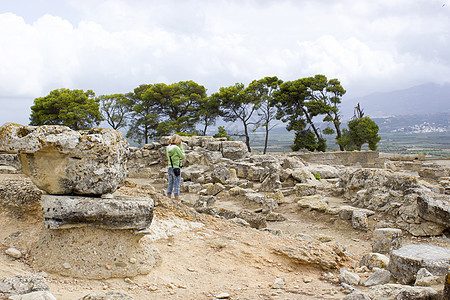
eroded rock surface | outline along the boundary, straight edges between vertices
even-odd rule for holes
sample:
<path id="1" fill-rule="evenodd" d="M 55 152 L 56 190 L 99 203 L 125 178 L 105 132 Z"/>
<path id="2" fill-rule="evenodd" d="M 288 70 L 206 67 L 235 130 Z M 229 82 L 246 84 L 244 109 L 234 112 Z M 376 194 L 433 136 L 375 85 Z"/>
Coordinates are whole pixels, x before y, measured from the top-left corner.
<path id="1" fill-rule="evenodd" d="M 127 174 L 127 163 L 128 143 L 119 131 L 110 129 L 96 128 L 85 131 L 74 131 L 67 127 L 57 125 L 33 126 L 25 126 L 11 123 L 7 123 L 0 127 L 0 151 L 11 153 L 18 153 L 21 161 L 23 173 L 30 177 L 39 188 L 50 194 L 68 194 L 97 195 L 114 192 Z"/>
<path id="2" fill-rule="evenodd" d="M 391 252 L 389 265 L 388 267 L 391 272 L 393 277 L 405 284 L 411 284 L 415 281 L 417 272 L 422 268 L 425 268 L 434 275 L 445 275 L 450 265 L 450 248 L 446 248 L 429 245 L 408 245 Z"/>
<path id="3" fill-rule="evenodd" d="M 152 221 L 153 213 L 154 201 L 150 198 L 124 197 L 117 197 L 109 199 L 77 196 L 51 195 L 43 195 L 41 203 L 45 226 L 51 229 L 63 229 L 80 227 L 88 225 L 105 229 L 143 229 L 149 227 Z"/>

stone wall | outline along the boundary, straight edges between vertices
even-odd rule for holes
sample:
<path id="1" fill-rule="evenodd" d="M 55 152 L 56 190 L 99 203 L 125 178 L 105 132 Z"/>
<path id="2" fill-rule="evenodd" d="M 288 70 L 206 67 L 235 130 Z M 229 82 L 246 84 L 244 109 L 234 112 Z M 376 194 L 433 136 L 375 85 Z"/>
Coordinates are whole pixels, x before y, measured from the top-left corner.
<path id="1" fill-rule="evenodd" d="M 379 157 L 379 153 L 376 151 L 337 151 L 333 152 L 317 152 L 297 153 L 293 153 L 289 155 L 301 157 L 300 158 L 308 163 L 317 164 L 333 165 L 356 166 L 366 168 L 383 168 L 384 166 L 385 159 Z"/>

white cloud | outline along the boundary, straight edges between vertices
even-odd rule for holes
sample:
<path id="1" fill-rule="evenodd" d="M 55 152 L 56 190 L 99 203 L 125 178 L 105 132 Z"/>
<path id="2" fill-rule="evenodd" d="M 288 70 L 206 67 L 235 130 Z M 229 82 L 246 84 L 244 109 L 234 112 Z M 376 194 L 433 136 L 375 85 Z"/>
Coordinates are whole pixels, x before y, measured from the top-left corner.
<path id="1" fill-rule="evenodd" d="M 50 90 L 63 87 L 94 90 L 98 94 L 128 92 L 142 83 L 171 82 L 193 80 L 207 87 L 210 94 L 220 87 L 240 82 L 246 83 L 267 76 L 277 76 L 285 81 L 318 74 L 340 79 L 349 93 L 362 94 L 429 81 L 441 82 L 450 80 L 450 54 L 449 50 L 450 4 L 443 7 L 440 0 L 399 1 L 382 0 L 378 1 L 267 1 L 246 0 L 242 1 L 170 0 L 166 1 L 114 0 L 107 1 L 68 0 L 60 7 L 71 8 L 58 14 L 53 7 L 52 13 L 24 20 L 19 8 L 13 13 L 0 13 L 0 97 L 26 97 L 32 99 L 46 95 Z"/>

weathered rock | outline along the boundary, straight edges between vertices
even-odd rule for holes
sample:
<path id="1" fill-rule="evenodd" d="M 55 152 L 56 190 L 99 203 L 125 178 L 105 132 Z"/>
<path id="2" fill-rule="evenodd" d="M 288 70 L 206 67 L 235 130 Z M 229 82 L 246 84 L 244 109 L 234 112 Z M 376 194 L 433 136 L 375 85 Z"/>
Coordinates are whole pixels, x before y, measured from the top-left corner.
<path id="1" fill-rule="evenodd" d="M 143 229 L 150 226 L 153 216 L 153 209 L 154 203 L 151 198 L 146 198 L 128 197 L 124 196 L 110 199 L 75 196 L 69 196 L 43 195 L 41 202 L 44 222 L 49 229 L 61 229 L 78 227 L 83 226 L 92 226 L 107 229 Z"/>
<path id="2" fill-rule="evenodd" d="M 209 166 L 218 162 L 222 159 L 222 154 L 219 152 L 214 152 L 208 151 L 204 149 L 199 148 L 186 154 L 186 165 L 184 166 Z"/>
<path id="3" fill-rule="evenodd" d="M 434 194 L 433 196 L 428 193 L 422 193 L 417 199 L 417 204 L 419 216 L 426 220 L 441 224 L 450 227 L 450 195 L 440 195 Z"/>
<path id="4" fill-rule="evenodd" d="M 127 163 L 128 143 L 119 131 L 111 129 L 96 128 L 85 131 L 75 131 L 65 126 L 53 125 L 48 125 L 36 127 L 8 123 L 0 127 L 0 150 L 12 153 L 19 153 L 22 166 L 23 173 L 30 177 L 39 188 L 50 194 L 70 194 L 97 195 L 114 192 L 127 174 Z"/>
<path id="5" fill-rule="evenodd" d="M 315 195 L 313 196 L 307 196 L 295 199 L 299 207 L 304 208 L 308 208 L 313 210 L 324 211 L 325 211 L 328 206 L 328 203 L 324 197 L 320 195 Z"/>
<path id="6" fill-rule="evenodd" d="M 26 214 L 36 217 L 40 215 L 40 199 L 43 192 L 35 186 L 29 178 L 24 177 L 22 178 L 6 178 L 0 179 L 0 205 L 14 213 L 15 217 L 20 217 Z"/>
<path id="7" fill-rule="evenodd" d="M 358 291 L 354 291 L 349 294 L 343 297 L 342 299 L 345 300 L 371 300 L 371 299 L 368 295 L 368 294 Z"/>
<path id="8" fill-rule="evenodd" d="M 134 299 L 130 296 L 126 294 L 118 292 L 93 292 L 79 299 L 80 300 L 132 300 Z"/>
<path id="9" fill-rule="evenodd" d="M 294 168 L 291 174 L 293 178 L 301 183 L 306 183 L 309 181 L 314 181 L 316 180 L 314 176 L 310 171 L 305 168 L 296 168 L 295 170 Z"/>
<path id="10" fill-rule="evenodd" d="M 361 279 L 358 274 L 352 272 L 345 268 L 341 269 L 338 277 L 341 283 L 342 282 L 353 286 L 357 286 L 360 283 Z"/>
<path id="11" fill-rule="evenodd" d="M 422 268 L 417 272 L 416 276 L 416 280 L 414 284 L 416 286 L 429 286 L 438 284 L 442 283 L 441 277 L 440 276 L 436 276 L 430 273 L 427 269 L 423 268 Z"/>
<path id="12" fill-rule="evenodd" d="M 26 294 L 37 291 L 45 291 L 50 290 L 46 282 L 45 278 L 40 275 L 30 275 L 28 276 L 17 276 L 6 278 L 0 281 L 0 295 L 3 294 L 9 296 L 9 295 Z"/>
<path id="13" fill-rule="evenodd" d="M 390 257 L 390 262 L 388 268 L 391 272 L 392 276 L 402 283 L 407 284 L 411 284 L 415 281 L 418 270 L 424 267 L 434 275 L 442 275 L 446 274 L 447 270 L 450 266 L 450 249 L 431 245 L 408 245 L 391 252 Z"/>
<path id="14" fill-rule="evenodd" d="M 369 268 L 370 269 L 376 268 L 380 268 L 384 269 L 388 267 L 389 262 L 389 258 L 385 255 L 378 253 L 368 253 L 363 256 L 360 262 L 360 266 L 365 266 Z"/>
<path id="15" fill-rule="evenodd" d="M 11 167 L 15 169 L 17 173 L 20 169 L 21 171 L 21 165 L 20 160 L 18 154 L 2 153 L 0 153 L 0 166 Z"/>
<path id="16" fill-rule="evenodd" d="M 260 188 L 259 191 L 268 192 L 275 192 L 282 187 L 280 179 L 279 173 L 275 172 L 271 172 L 264 180 L 262 183 Z"/>
<path id="17" fill-rule="evenodd" d="M 317 187 L 315 184 L 307 183 L 297 183 L 295 186 L 296 195 L 300 197 L 306 196 L 310 196 L 318 194 L 317 193 Z"/>
<path id="18" fill-rule="evenodd" d="M 7 248 L 9 249 L 5 250 L 5 253 L 14 258 L 18 259 L 22 257 L 22 252 L 19 250 L 15 248 Z"/>
<path id="19" fill-rule="evenodd" d="M 20 172 L 15 168 L 11 166 L 8 166 L 0 165 L 0 174 L 16 174 Z"/>
<path id="20" fill-rule="evenodd" d="M 345 189 L 344 196 L 354 205 L 385 213 L 397 218 L 395 222 L 398 227 L 416 236 L 440 235 L 449 225 L 449 218 L 450 212 L 448 195 L 441 195 L 437 194 L 434 188 L 424 181 L 420 181 L 417 177 L 398 172 L 393 172 L 386 170 L 364 169 L 358 169 L 356 170 L 348 169 L 342 173 L 342 178 Z"/>
<path id="21" fill-rule="evenodd" d="M 199 198 L 194 205 L 194 209 L 201 208 L 211 207 L 215 204 L 216 200 L 216 197 L 214 196 L 200 196 Z"/>
<path id="22" fill-rule="evenodd" d="M 48 291 L 38 291 L 29 293 L 26 294 L 10 296 L 8 299 L 11 300 L 58 300 Z"/>
<path id="23" fill-rule="evenodd" d="M 220 183 L 207 183 L 209 184 L 205 184 L 200 192 L 201 195 L 210 195 L 215 196 L 219 194 L 221 192 L 225 190 L 225 187 Z"/>
<path id="24" fill-rule="evenodd" d="M 247 157 L 249 154 L 247 147 L 244 142 L 238 141 L 223 141 L 221 146 L 222 148 L 222 154 L 224 158 L 235 160 L 241 159 Z"/>
<path id="25" fill-rule="evenodd" d="M 285 169 L 290 169 L 303 168 L 305 165 L 301 158 L 297 157 L 285 157 L 281 165 Z"/>
<path id="26" fill-rule="evenodd" d="M 242 210 L 237 213 L 237 217 L 242 219 L 249 223 L 251 227 L 258 229 L 259 229 L 267 227 L 267 223 L 265 218 L 264 217 L 260 215 L 247 210 Z"/>
<path id="27" fill-rule="evenodd" d="M 339 170 L 336 168 L 332 166 L 328 165 L 320 165 L 312 164 L 304 168 L 308 170 L 313 174 L 319 174 L 322 179 L 337 178 L 339 177 Z"/>
<path id="28" fill-rule="evenodd" d="M 402 245 L 402 232 L 400 229 L 388 228 L 379 228 L 375 229 L 372 235 L 372 252 L 382 253 L 386 254 L 393 250 L 399 249 Z"/>
<path id="29" fill-rule="evenodd" d="M 285 287 L 286 283 L 286 282 L 284 278 L 276 278 L 274 282 L 271 286 L 273 289 L 281 289 Z"/>
<path id="30" fill-rule="evenodd" d="M 422 287 L 422 288 L 415 287 L 411 289 L 405 289 L 396 295 L 395 300 L 439 300 L 442 298 L 441 297 L 438 292 L 431 288 Z"/>
<path id="31" fill-rule="evenodd" d="M 366 209 L 359 208 L 346 205 L 339 207 L 339 217 L 344 220 L 351 220 L 355 211 L 359 211 L 366 214 L 367 216 L 371 216 L 375 213 L 373 211 Z"/>
<path id="32" fill-rule="evenodd" d="M 369 276 L 364 282 L 364 286 L 372 286 L 377 285 L 386 284 L 390 282 L 391 273 L 387 270 L 381 269 L 377 269 L 374 273 Z"/>
<path id="33" fill-rule="evenodd" d="M 359 230 L 367 231 L 369 226 L 368 221 L 367 215 L 364 211 L 358 210 L 354 210 L 352 216 L 352 227 Z"/>
<path id="34" fill-rule="evenodd" d="M 44 229 L 36 245 L 30 252 L 35 267 L 46 272 L 77 278 L 99 279 L 131 277 L 148 274 L 162 261 L 159 252 L 151 243 L 139 241 L 152 237 L 149 235 L 144 237 L 133 230 L 108 230 L 92 227 L 84 227 L 59 230 Z"/>
<path id="35" fill-rule="evenodd" d="M 294 262 L 303 265 L 312 265 L 317 266 L 324 270 L 330 270 L 337 269 L 343 265 L 345 261 L 349 260 L 348 256 L 336 247 L 333 248 L 323 243 L 309 240 L 299 243 L 297 243 L 295 247 L 287 246 L 281 246 L 273 249 L 274 253 L 280 255 L 284 256 L 290 259 Z"/>
<path id="36" fill-rule="evenodd" d="M 419 300 L 419 299 L 440 300 L 438 292 L 433 289 L 429 287 L 414 287 L 406 285 L 394 284 L 385 284 L 383 285 L 379 285 L 373 286 L 369 288 L 369 297 L 372 299 L 385 299 L 406 300 L 410 300 L 414 299 Z"/>
<path id="37" fill-rule="evenodd" d="M 443 296 L 443 300 L 450 300 L 450 268 L 448 268 L 445 278 L 444 285 Z"/>
<path id="38" fill-rule="evenodd" d="M 213 167 L 210 173 L 211 178 L 213 183 L 216 183 L 227 184 L 231 177 L 231 175 L 228 167 L 226 166 L 221 165 L 217 165 Z"/>

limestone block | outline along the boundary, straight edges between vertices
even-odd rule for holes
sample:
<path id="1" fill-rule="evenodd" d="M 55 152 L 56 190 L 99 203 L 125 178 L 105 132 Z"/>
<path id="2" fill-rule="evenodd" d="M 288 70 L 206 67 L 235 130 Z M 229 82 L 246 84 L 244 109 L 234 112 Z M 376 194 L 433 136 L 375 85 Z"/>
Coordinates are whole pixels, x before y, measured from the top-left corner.
<path id="1" fill-rule="evenodd" d="M 429 195 L 432 193 L 420 195 L 417 199 L 417 204 L 419 216 L 426 220 L 430 221 L 450 227 L 450 195 L 437 195 L 439 194 Z"/>
<path id="2" fill-rule="evenodd" d="M 207 196 L 200 196 L 199 198 L 194 205 L 194 209 L 201 208 L 212 207 L 215 203 L 216 201 L 216 197 L 211 195 Z"/>
<path id="3" fill-rule="evenodd" d="M 267 223 L 265 218 L 264 217 L 260 215 L 247 210 L 242 210 L 237 213 L 237 217 L 242 219 L 249 223 L 252 228 L 256 228 L 259 229 L 267 227 Z"/>
<path id="4" fill-rule="evenodd" d="M 234 160 L 242 159 L 249 156 L 249 153 L 247 147 L 245 143 L 240 141 L 222 141 L 221 145 L 222 153 L 223 157 L 226 158 Z"/>
<path id="5" fill-rule="evenodd" d="M 385 269 L 388 267 L 389 261 L 389 257 L 380 253 L 375 253 L 371 252 L 373 253 L 368 253 L 363 256 L 360 262 L 360 266 L 365 266 L 369 268 L 369 269 L 378 268 Z"/>
<path id="6" fill-rule="evenodd" d="M 275 192 L 279 189 L 281 188 L 281 183 L 279 173 L 277 173 L 273 172 L 275 173 L 270 173 L 264 180 L 262 183 L 260 188 L 259 191 L 268 192 Z"/>
<path id="7" fill-rule="evenodd" d="M 36 291 L 30 293 L 19 295 L 10 296 L 8 299 L 11 300 L 58 300 L 48 291 Z"/>
<path id="8" fill-rule="evenodd" d="M 388 228 L 378 228 L 380 229 L 375 229 L 372 235 L 372 251 L 379 253 L 390 253 L 390 251 L 398 249 L 402 246 L 402 232 L 400 229 Z"/>
<path id="9" fill-rule="evenodd" d="M 222 142 L 220 141 L 209 141 L 207 142 L 206 143 L 205 148 L 210 151 L 221 151 Z"/>
<path id="10" fill-rule="evenodd" d="M 308 170 L 313 174 L 317 174 L 321 176 L 322 179 L 339 178 L 339 170 L 335 167 L 328 165 L 322 165 L 312 164 L 305 167 Z"/>
<path id="11" fill-rule="evenodd" d="M 37 217 L 40 216 L 40 200 L 43 193 L 40 189 L 37 188 L 29 178 L 23 177 L 16 178 L 6 178 L 0 179 L 0 206 L 9 210 L 18 217 L 25 215 L 25 214 Z"/>
<path id="12" fill-rule="evenodd" d="M 366 209 L 359 208 L 346 205 L 339 207 L 339 217 L 344 220 L 351 220 L 353 215 L 353 212 L 356 211 L 361 211 L 365 213 L 366 213 L 367 216 L 371 216 L 375 213 L 373 211 Z"/>
<path id="13" fill-rule="evenodd" d="M 305 183 L 298 183 L 295 185 L 296 195 L 300 197 L 307 196 L 317 195 L 317 187 L 315 184 Z"/>
<path id="14" fill-rule="evenodd" d="M 105 229 L 142 229 L 147 228 L 151 224 L 153 216 L 153 209 L 154 203 L 152 198 L 145 198 L 129 197 L 123 196 L 110 199 L 77 196 L 53 195 L 42 195 L 41 204 L 45 225 L 51 229 L 63 229 L 87 226 L 92 226 Z"/>
<path id="15" fill-rule="evenodd" d="M 393 277 L 397 279 L 400 282 L 406 284 L 411 284 L 415 281 L 418 270 L 424 267 L 434 275 L 445 275 L 450 265 L 450 248 L 446 248 L 429 245 L 408 245 L 391 252 L 390 257 L 390 262 L 388 268 L 391 272 Z"/>
<path id="16" fill-rule="evenodd" d="M 369 288 L 369 295 L 370 299 L 391 299 L 402 300 L 421 299 L 440 300 L 438 292 L 433 289 L 429 287 L 414 287 L 407 285 L 395 284 L 387 283 L 389 284 L 377 285 L 373 286 Z"/>
<path id="17" fill-rule="evenodd" d="M 204 150 L 206 149 L 198 149 L 194 150 L 196 151 L 191 151 L 188 153 L 186 153 L 186 162 L 185 166 L 191 166 L 195 167 L 202 166 L 209 166 L 218 162 L 222 159 L 222 156 L 220 152 L 215 152 Z"/>
<path id="18" fill-rule="evenodd" d="M 217 165 L 213 167 L 211 169 L 210 175 L 213 183 L 216 183 L 227 184 L 228 182 L 231 178 L 231 174 L 228 167 L 226 166 L 221 165 Z"/>
<path id="19" fill-rule="evenodd" d="M 292 176 L 294 179 L 302 183 L 305 183 L 309 181 L 310 180 L 316 180 L 313 174 L 308 170 L 304 168 L 295 168 L 297 169 L 293 169 Z"/>
<path id="20" fill-rule="evenodd" d="M 74 131 L 67 127 L 58 125 L 32 126 L 24 126 L 16 124 L 8 123 L 0 127 L 0 150 L 12 153 L 19 153 L 23 173 L 30 177 L 39 188 L 50 194 L 70 194 L 97 195 L 114 192 L 127 174 L 127 156 L 129 144 L 119 131 L 111 129 L 95 128 L 84 131 Z"/>
<path id="21" fill-rule="evenodd" d="M 305 163 L 298 157 L 286 157 L 281 164 L 284 169 L 292 169 L 301 168 L 305 167 Z"/>
<path id="22" fill-rule="evenodd" d="M 341 269 L 338 277 L 340 281 L 341 282 L 354 286 L 358 285 L 360 283 L 361 279 L 358 274 L 352 272 L 345 268 L 343 268 Z"/>
<path id="23" fill-rule="evenodd" d="M 215 196 L 224 190 L 225 190 L 225 187 L 220 183 L 209 183 L 204 185 L 202 190 L 200 192 L 201 195 L 211 195 Z"/>
<path id="24" fill-rule="evenodd" d="M 10 277 L 0 280 L 0 294 L 9 295 L 26 294 L 35 291 L 45 291 L 49 290 L 47 283 L 45 278 L 40 275 L 27 275 L 25 276 L 18 276 Z"/>
<path id="25" fill-rule="evenodd" d="M 308 208 L 313 210 L 324 211 L 327 209 L 328 205 L 328 201 L 322 196 L 318 195 L 313 195 L 315 196 L 307 196 L 299 198 L 296 198 L 295 200 L 300 208 Z"/>
<path id="26" fill-rule="evenodd" d="M 377 269 L 374 273 L 369 276 L 364 282 L 364 286 L 372 286 L 377 285 L 386 284 L 390 282 L 391 275 L 389 271 L 387 270 L 381 269 Z"/>
<path id="27" fill-rule="evenodd" d="M 423 268 L 422 268 L 417 272 L 416 276 L 416 280 L 414 284 L 416 286 L 430 286 L 440 284 L 442 283 L 442 280 L 440 276 L 436 276 L 430 273 L 427 269 Z"/>
<path id="28" fill-rule="evenodd" d="M 359 230 L 367 231 L 369 226 L 368 221 L 367 214 L 363 211 L 359 210 L 355 210 L 352 214 L 352 227 Z"/>
<path id="29" fill-rule="evenodd" d="M 2 153 L 0 153 L 0 166 L 7 166 L 12 167 L 16 170 L 21 170 L 21 165 L 20 160 L 18 154 Z"/>
<path id="30" fill-rule="evenodd" d="M 74 278 L 92 279 L 121 278 L 148 274 L 162 261 L 158 250 L 154 247 L 150 241 L 151 236 L 136 235 L 134 230 L 108 230 L 92 227 L 83 227 L 58 230 L 45 229 L 42 233 L 36 246 L 30 252 L 35 267 L 46 272 Z M 140 243 L 141 239 L 146 241 Z"/>
<path id="31" fill-rule="evenodd" d="M 269 170 L 263 167 L 253 166 L 252 166 L 248 169 L 247 178 L 249 180 L 259 182 L 263 181 L 269 173 Z"/>

